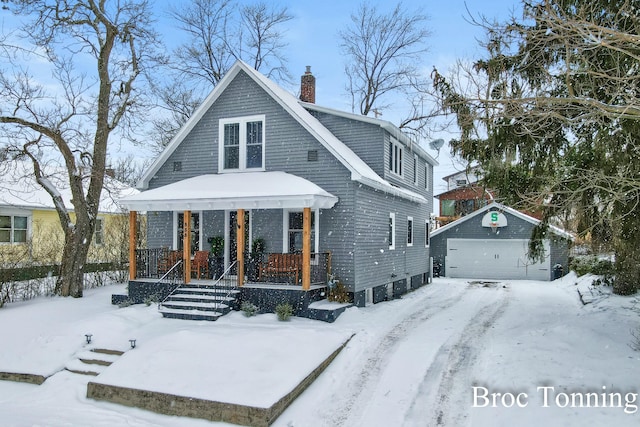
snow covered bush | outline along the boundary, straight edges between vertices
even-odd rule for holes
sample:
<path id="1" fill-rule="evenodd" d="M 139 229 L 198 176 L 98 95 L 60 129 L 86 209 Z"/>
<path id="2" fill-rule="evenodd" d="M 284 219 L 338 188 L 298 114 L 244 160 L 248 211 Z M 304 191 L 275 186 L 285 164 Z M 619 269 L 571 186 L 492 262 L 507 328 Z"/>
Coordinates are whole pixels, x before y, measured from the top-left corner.
<path id="1" fill-rule="evenodd" d="M 257 314 L 258 312 L 258 307 L 255 305 L 249 302 L 246 301 L 241 304 L 241 309 L 246 317 L 251 317 Z"/>
<path id="2" fill-rule="evenodd" d="M 277 305 L 275 311 L 279 320 L 282 321 L 288 321 L 292 315 L 293 314 L 293 310 L 292 306 L 288 303 L 282 303 Z"/>

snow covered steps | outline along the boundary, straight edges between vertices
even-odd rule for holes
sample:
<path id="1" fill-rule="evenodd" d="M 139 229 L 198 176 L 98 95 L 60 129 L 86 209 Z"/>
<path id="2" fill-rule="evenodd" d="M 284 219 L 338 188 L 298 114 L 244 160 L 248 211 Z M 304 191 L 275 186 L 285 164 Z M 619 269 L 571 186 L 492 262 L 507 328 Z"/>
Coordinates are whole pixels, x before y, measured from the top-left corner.
<path id="1" fill-rule="evenodd" d="M 123 353 L 122 351 L 105 349 L 91 349 L 78 354 L 75 359 L 66 364 L 65 370 L 82 375 L 97 376 L 119 358 Z"/>
<path id="2" fill-rule="evenodd" d="M 160 304 L 159 310 L 164 317 L 191 320 L 203 320 L 214 321 L 231 311 L 237 304 L 237 300 L 238 290 L 228 290 L 205 285 L 181 285 L 173 294 Z"/>

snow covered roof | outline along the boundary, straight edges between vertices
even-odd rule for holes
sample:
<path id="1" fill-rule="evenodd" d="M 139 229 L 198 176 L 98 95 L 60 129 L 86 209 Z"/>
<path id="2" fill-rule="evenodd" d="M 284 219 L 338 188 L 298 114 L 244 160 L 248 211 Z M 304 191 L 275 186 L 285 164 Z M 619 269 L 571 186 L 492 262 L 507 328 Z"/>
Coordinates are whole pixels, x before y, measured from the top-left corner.
<path id="1" fill-rule="evenodd" d="M 298 176 L 278 171 L 269 172 L 250 172 L 200 175 L 121 199 L 120 203 L 131 210 L 141 211 L 158 210 L 200 210 L 298 208 L 332 208 L 339 199 L 315 184 Z"/>
<path id="2" fill-rule="evenodd" d="M 178 132 L 160 155 L 146 172 L 139 183 L 137 188 L 144 189 L 148 188 L 149 182 L 194 127 L 239 73 L 244 72 L 260 86 L 329 151 L 337 159 L 350 171 L 352 179 L 375 189 L 420 203 L 427 203 L 426 199 L 419 194 L 393 185 L 381 177 L 347 146 L 327 129 L 303 107 L 297 98 L 242 61 L 238 60 L 198 108 L 187 122 Z"/>
<path id="3" fill-rule="evenodd" d="M 457 226 L 461 223 L 470 219 L 476 216 L 481 215 L 492 209 L 498 210 L 502 212 L 506 212 L 510 214 L 534 225 L 538 225 L 541 221 L 517 210 L 501 204 L 497 202 L 493 202 L 485 206 L 446 225 L 434 230 L 431 234 L 432 237 Z M 572 241 L 575 239 L 572 234 L 558 227 L 549 224 L 549 230 L 553 233 L 559 236 Z"/>
<path id="4" fill-rule="evenodd" d="M 385 120 L 342 111 L 326 107 L 320 106 L 316 104 L 299 101 L 300 104 L 306 109 L 312 110 L 333 115 L 380 126 L 405 145 L 411 148 L 411 150 L 417 153 L 426 160 L 431 165 L 436 166 L 440 163 L 434 158 L 399 128 L 391 122 Z"/>
<path id="5" fill-rule="evenodd" d="M 0 207 L 29 210 L 38 209 L 51 210 L 55 209 L 51 196 L 36 182 L 31 170 L 28 165 L 20 161 L 16 161 L 7 167 L 3 167 L 0 173 Z M 105 181 L 99 205 L 99 213 L 121 213 L 122 209 L 116 200 L 140 192 L 136 189 L 105 175 Z M 65 205 L 71 212 L 74 208 L 71 203 L 72 195 L 65 177 L 66 173 L 60 171 L 60 173 L 49 174 L 49 180 L 61 195 Z"/>

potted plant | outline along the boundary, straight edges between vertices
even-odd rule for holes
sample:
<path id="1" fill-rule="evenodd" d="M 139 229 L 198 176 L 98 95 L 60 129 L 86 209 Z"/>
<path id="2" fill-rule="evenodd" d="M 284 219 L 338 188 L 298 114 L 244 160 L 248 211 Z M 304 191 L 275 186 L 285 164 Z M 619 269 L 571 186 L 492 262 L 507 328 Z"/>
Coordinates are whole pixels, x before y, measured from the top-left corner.
<path id="1" fill-rule="evenodd" d="M 224 272 L 224 236 L 216 236 L 209 239 L 211 244 L 210 259 L 210 270 L 213 277 L 211 278 L 215 279 L 219 278 Z"/>

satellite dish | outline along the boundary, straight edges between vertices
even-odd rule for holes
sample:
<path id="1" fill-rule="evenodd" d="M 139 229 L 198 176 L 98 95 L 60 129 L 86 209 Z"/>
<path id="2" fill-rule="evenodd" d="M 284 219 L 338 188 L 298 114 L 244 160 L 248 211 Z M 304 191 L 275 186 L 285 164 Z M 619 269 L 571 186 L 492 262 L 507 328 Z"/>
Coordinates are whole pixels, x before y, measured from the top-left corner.
<path id="1" fill-rule="evenodd" d="M 443 146 L 445 141 L 442 139 L 440 138 L 429 142 L 429 146 L 432 150 L 436 150 L 438 153 L 439 154 L 435 157 L 437 158 L 439 155 L 440 148 Z"/>

